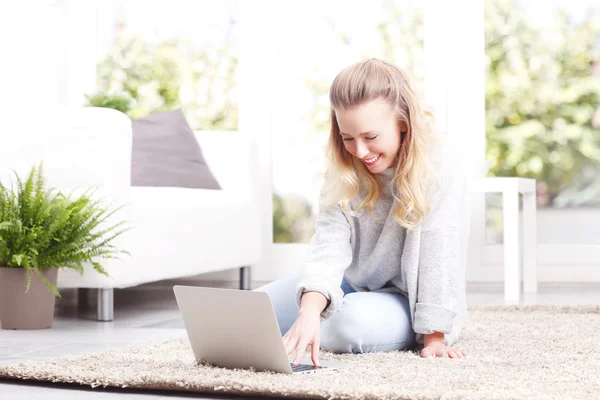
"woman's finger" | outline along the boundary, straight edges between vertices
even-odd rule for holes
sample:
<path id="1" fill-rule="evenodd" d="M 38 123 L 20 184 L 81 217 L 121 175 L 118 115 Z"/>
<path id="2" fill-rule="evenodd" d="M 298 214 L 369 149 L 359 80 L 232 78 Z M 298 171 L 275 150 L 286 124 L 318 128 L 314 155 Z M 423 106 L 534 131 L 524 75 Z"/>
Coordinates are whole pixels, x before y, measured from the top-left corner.
<path id="1" fill-rule="evenodd" d="M 319 358 L 320 340 L 320 336 L 317 332 L 317 334 L 312 344 L 312 359 L 314 366 L 319 367 Z"/>
<path id="2" fill-rule="evenodd" d="M 295 357 L 293 363 L 294 365 L 298 365 L 301 359 L 305 352 L 308 342 L 307 340 L 301 339 L 298 343 L 298 344 L 296 348 L 296 352 Z"/>
<path id="3" fill-rule="evenodd" d="M 291 336 L 287 343 L 285 345 L 286 350 L 288 357 L 294 350 L 298 342 L 298 337 L 296 336 Z"/>

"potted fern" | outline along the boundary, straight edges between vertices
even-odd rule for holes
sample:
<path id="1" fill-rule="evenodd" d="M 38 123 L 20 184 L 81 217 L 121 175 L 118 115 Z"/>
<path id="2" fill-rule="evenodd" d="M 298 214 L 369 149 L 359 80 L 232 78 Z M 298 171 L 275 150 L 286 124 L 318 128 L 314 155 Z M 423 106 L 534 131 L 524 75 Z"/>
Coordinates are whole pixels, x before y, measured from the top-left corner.
<path id="1" fill-rule="evenodd" d="M 46 188 L 42 164 L 31 169 L 26 179 L 22 179 L 15 173 L 17 184 L 11 183 L 10 189 L 0 183 L 0 324 L 3 329 L 40 329 L 52 327 L 55 301 L 60 294 L 56 287 L 58 270 L 62 268 L 73 268 L 84 274 L 84 263 L 90 263 L 97 272 L 109 276 L 97 260 L 117 257 L 128 252 L 117 249 L 112 242 L 129 228 L 124 228 L 125 220 L 107 227 L 102 225 L 120 208 L 110 211 L 97 200 L 91 199 L 92 189 L 79 196 L 72 197 L 52 188 Z"/>

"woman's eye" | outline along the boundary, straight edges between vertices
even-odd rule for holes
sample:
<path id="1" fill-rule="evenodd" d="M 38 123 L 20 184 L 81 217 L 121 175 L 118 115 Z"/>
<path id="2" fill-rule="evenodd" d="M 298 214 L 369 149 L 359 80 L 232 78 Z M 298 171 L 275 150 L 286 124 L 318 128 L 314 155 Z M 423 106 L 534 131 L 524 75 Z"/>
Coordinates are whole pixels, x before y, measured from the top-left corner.
<path id="1" fill-rule="evenodd" d="M 373 140 L 377 138 L 379 136 L 377 135 L 371 137 L 367 137 L 367 140 Z"/>
<path id="2" fill-rule="evenodd" d="M 350 141 L 354 139 L 352 138 L 344 138 L 343 140 L 346 141 Z"/>

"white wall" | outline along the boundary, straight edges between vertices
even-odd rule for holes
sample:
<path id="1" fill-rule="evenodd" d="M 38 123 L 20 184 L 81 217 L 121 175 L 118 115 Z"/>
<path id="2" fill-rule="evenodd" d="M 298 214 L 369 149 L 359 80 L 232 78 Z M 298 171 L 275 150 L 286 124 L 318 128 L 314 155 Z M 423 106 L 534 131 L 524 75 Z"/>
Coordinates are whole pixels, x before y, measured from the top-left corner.
<path id="1" fill-rule="evenodd" d="M 29 2 L 6 1 L 0 4 L 0 48 L 2 52 L 2 61 L 0 65 L 0 86 L 3 92 L 0 98 L 0 108 L 8 107 L 42 105 L 55 105 L 64 104 L 66 97 L 64 67 L 64 56 L 65 48 L 61 36 L 61 25 L 64 20 L 64 14 L 62 8 L 56 5 L 39 4 L 33 5 Z"/>
<path id="2" fill-rule="evenodd" d="M 2 52 L 2 61 L 0 65 L 0 86 L 3 92 L 0 98 L 0 108 L 11 107 L 31 107 L 35 106 L 50 107 L 70 105 L 81 105 L 83 101 L 83 94 L 92 92 L 95 88 L 96 70 L 96 48 L 95 1 L 42 1 L 25 0 L 0 2 L 0 48 Z"/>

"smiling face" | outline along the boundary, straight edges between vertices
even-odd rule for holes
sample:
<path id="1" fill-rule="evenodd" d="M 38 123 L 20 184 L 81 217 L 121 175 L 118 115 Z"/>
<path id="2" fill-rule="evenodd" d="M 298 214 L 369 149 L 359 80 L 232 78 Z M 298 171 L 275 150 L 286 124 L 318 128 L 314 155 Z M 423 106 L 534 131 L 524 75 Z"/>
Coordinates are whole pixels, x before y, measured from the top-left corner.
<path id="1" fill-rule="evenodd" d="M 369 102 L 347 109 L 335 109 L 335 115 L 345 149 L 355 157 L 359 158 L 372 173 L 380 173 L 395 165 L 401 142 L 401 132 L 406 131 L 406 123 L 398 121 L 392 108 L 385 100 L 376 99 Z"/>

